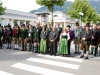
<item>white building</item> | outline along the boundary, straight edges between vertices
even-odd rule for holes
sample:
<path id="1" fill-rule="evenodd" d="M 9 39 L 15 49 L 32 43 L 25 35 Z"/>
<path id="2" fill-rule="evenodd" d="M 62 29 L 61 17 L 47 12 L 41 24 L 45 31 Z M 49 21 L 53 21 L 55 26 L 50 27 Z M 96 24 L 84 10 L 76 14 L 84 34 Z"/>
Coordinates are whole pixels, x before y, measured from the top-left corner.
<path id="1" fill-rule="evenodd" d="M 8 23 L 13 27 L 16 22 L 19 26 L 23 24 L 24 24 L 28 25 L 26 24 L 30 24 L 34 25 L 34 22 L 37 20 L 36 15 L 29 13 L 19 11 L 8 9 L 6 11 L 5 9 L 5 14 L 0 16 L 0 22 L 2 26 L 8 25 Z"/>
<path id="2" fill-rule="evenodd" d="M 61 27 L 66 27 L 68 25 L 72 26 L 71 27 L 72 30 L 73 28 L 74 30 L 75 26 L 76 21 L 71 19 L 69 16 L 65 16 L 67 15 L 62 12 L 58 11 L 57 11 L 53 13 L 54 24 L 55 26 L 58 22 L 61 23 Z M 49 23 L 51 20 L 51 15 L 49 15 Z"/>
<path id="3" fill-rule="evenodd" d="M 23 24 L 29 25 L 28 24 L 36 25 L 35 24 L 36 21 L 41 22 L 41 21 L 45 23 L 51 22 L 51 12 L 49 16 L 49 14 L 45 16 L 42 17 L 38 15 L 38 16 L 37 18 L 36 14 L 33 14 L 25 12 L 18 11 L 9 9 L 7 9 L 6 11 L 5 9 L 5 14 L 0 16 L 0 24 L 3 26 L 8 25 L 8 23 L 13 27 L 16 22 L 19 26 Z M 67 15 L 59 11 L 55 11 L 57 12 L 54 12 L 53 17 L 54 15 L 54 25 L 56 25 L 59 21 L 61 25 L 61 27 L 66 27 L 66 25 L 71 25 L 71 28 L 74 29 L 75 27 L 75 20 L 70 19 L 70 17 L 69 16 L 65 16 Z M 43 21 L 45 20 L 48 22 Z"/>

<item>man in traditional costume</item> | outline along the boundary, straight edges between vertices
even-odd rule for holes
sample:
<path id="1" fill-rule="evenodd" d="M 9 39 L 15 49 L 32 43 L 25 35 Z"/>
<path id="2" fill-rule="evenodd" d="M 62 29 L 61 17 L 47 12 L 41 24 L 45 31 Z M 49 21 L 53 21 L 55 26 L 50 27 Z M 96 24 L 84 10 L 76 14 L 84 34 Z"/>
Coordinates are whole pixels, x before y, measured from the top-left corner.
<path id="1" fill-rule="evenodd" d="M 59 35 L 58 38 L 58 42 L 59 40 L 60 35 L 62 32 L 62 27 L 60 27 L 60 23 L 57 23 L 57 30 Z"/>
<path id="2" fill-rule="evenodd" d="M 92 33 L 91 42 L 91 55 L 92 53 L 95 57 L 96 56 L 98 43 L 99 35 L 98 29 L 97 28 L 97 24 L 93 24 L 93 29 L 91 29 Z"/>
<path id="3" fill-rule="evenodd" d="M 13 31 L 10 25 L 11 24 L 8 24 L 7 29 L 5 31 L 5 36 L 7 40 L 8 45 L 7 49 L 11 49 L 11 44 L 13 33 Z"/>
<path id="4" fill-rule="evenodd" d="M 26 51 L 27 49 L 27 48 L 26 45 L 27 47 L 26 41 L 27 43 L 26 39 L 28 34 L 26 27 L 25 29 L 25 24 L 23 24 L 20 30 L 20 35 L 22 46 L 22 50 L 20 51 Z"/>
<path id="5" fill-rule="evenodd" d="M 34 35 L 32 25 L 29 25 L 28 33 L 28 37 L 27 37 L 29 41 L 29 50 L 27 51 L 32 51 L 33 53 L 33 33 Z"/>
<path id="6" fill-rule="evenodd" d="M 33 39 L 34 43 L 34 52 L 37 53 L 37 52 L 40 53 L 40 38 L 41 30 L 39 26 L 39 23 L 36 23 L 36 26 L 33 31 L 34 32 L 33 37 L 34 41 Z"/>
<path id="7" fill-rule="evenodd" d="M 2 26 L 0 24 L 0 49 L 2 49 L 3 42 L 4 32 Z"/>
<path id="8" fill-rule="evenodd" d="M 74 33 L 75 37 L 74 38 L 75 50 L 74 54 L 80 54 L 79 50 L 80 44 L 80 37 L 81 29 L 79 27 L 78 21 L 76 24 L 76 29 L 74 29 Z"/>
<path id="9" fill-rule="evenodd" d="M 88 59 L 89 49 L 91 42 L 92 33 L 90 29 L 89 30 L 90 26 L 90 23 L 87 23 L 86 26 L 86 30 L 81 33 L 81 54 L 80 58 L 83 58 L 84 56 L 84 47 L 86 50 L 86 55 L 85 59 Z"/>
<path id="10" fill-rule="evenodd" d="M 18 26 L 18 24 L 15 24 L 13 31 L 14 42 L 15 48 L 14 46 L 14 50 L 18 50 L 18 45 L 19 47 L 18 43 L 19 45 L 19 38 L 20 30 Z"/>
<path id="11" fill-rule="evenodd" d="M 50 46 L 49 35 L 52 30 L 51 24 L 48 24 L 46 29 L 47 33 L 47 49 L 46 53 L 49 53 Z"/>
<path id="12" fill-rule="evenodd" d="M 97 25 L 99 35 L 98 36 L 98 43 L 97 50 L 100 55 L 100 23 L 98 23 L 98 27 Z"/>

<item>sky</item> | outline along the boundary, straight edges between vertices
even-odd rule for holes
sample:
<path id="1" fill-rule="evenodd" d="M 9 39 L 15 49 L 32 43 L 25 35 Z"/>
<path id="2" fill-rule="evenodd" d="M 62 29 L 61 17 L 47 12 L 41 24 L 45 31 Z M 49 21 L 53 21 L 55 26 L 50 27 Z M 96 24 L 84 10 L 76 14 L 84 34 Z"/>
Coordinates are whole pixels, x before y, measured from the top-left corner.
<path id="1" fill-rule="evenodd" d="M 36 0 L 1 0 L 2 3 L 3 1 L 3 6 L 7 7 L 7 9 L 18 10 L 19 11 L 28 12 L 34 9 L 37 9 L 41 7 L 40 5 L 36 4 Z M 69 1 L 73 2 L 73 0 L 66 0 Z"/>

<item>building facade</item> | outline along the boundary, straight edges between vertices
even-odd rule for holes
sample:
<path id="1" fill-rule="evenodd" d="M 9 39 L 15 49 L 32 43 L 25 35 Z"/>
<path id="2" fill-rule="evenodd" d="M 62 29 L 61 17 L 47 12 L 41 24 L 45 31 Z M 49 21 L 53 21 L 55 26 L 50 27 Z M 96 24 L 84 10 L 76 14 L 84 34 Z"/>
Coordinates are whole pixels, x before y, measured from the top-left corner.
<path id="1" fill-rule="evenodd" d="M 60 26 L 64 28 L 68 25 L 72 26 L 71 27 L 72 30 L 73 28 L 74 30 L 75 26 L 76 21 L 71 19 L 69 16 L 65 16 L 67 15 L 62 12 L 58 11 L 57 11 L 53 13 L 54 24 L 55 26 L 58 22 L 62 25 Z M 51 20 L 51 15 L 49 15 L 49 23 Z"/>
<path id="2" fill-rule="evenodd" d="M 34 25 L 35 21 L 37 20 L 36 15 L 29 13 L 19 11 L 8 9 L 6 11 L 5 9 L 5 14 L 4 15 L 0 15 L 0 24 L 3 26 L 5 26 L 9 24 L 13 27 L 16 22 L 19 26 L 23 24 L 27 25 L 30 24 Z"/>
<path id="3" fill-rule="evenodd" d="M 50 23 L 51 21 L 51 13 L 49 12 L 38 12 L 38 16 L 37 14 L 33 14 L 25 12 L 18 11 L 9 9 L 7 9 L 6 11 L 5 9 L 5 14 L 0 16 L 0 24 L 3 26 L 5 26 L 9 24 L 13 27 L 15 26 L 13 25 L 17 23 L 20 27 L 22 24 L 29 25 L 30 24 L 35 26 L 35 22 L 40 22 L 41 25 L 43 25 L 43 23 Z M 57 12 L 54 12 L 53 16 L 54 22 L 53 20 L 55 27 L 58 22 L 61 24 L 61 27 L 67 27 L 65 26 L 70 25 L 72 30 L 73 28 L 74 30 L 76 21 L 71 19 L 69 16 L 65 16 L 67 15 L 59 11 L 55 11 Z M 44 15 L 39 15 L 42 14 Z"/>

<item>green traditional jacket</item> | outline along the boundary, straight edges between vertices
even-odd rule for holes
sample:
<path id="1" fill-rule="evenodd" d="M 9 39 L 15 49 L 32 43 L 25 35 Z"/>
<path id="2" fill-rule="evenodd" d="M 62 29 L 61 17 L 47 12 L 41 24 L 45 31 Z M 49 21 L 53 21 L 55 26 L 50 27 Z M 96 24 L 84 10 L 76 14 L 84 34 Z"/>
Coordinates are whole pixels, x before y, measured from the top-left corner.
<path id="1" fill-rule="evenodd" d="M 47 32 L 51 32 L 52 30 L 51 26 L 49 29 L 47 26 L 46 30 Z"/>
<path id="2" fill-rule="evenodd" d="M 41 31 L 40 28 L 34 28 L 33 33 L 34 31 L 33 38 L 36 39 L 40 39 L 40 35 Z"/>
<path id="3" fill-rule="evenodd" d="M 22 30 L 21 28 L 20 31 L 20 37 L 23 38 L 27 38 L 28 34 L 28 33 L 27 29 Z"/>
<path id="4" fill-rule="evenodd" d="M 34 29 L 30 29 L 32 30 L 28 29 L 28 37 L 26 38 L 33 39 Z"/>

